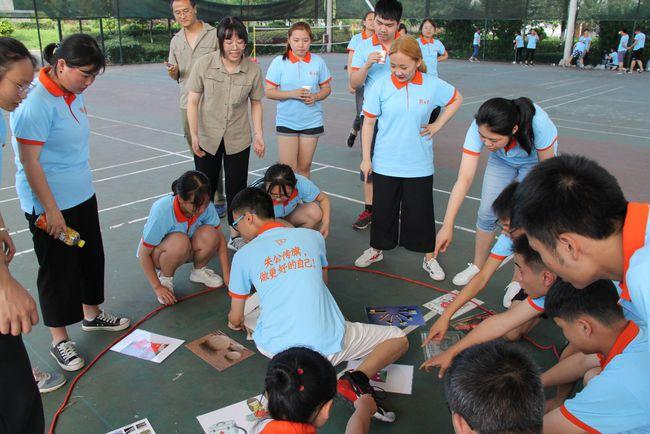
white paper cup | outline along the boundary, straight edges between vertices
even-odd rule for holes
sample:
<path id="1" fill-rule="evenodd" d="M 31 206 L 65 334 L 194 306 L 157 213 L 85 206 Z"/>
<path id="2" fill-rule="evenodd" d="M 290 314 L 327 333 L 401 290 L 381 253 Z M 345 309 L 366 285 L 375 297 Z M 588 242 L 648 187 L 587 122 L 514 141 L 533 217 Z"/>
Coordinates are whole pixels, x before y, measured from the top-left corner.
<path id="1" fill-rule="evenodd" d="M 308 92 L 311 92 L 311 86 L 301 86 L 302 89 Z"/>
<path id="2" fill-rule="evenodd" d="M 387 52 L 384 50 L 382 50 L 377 52 L 381 53 L 380 54 L 380 59 L 378 63 L 383 64 L 385 64 L 386 60 L 386 58 Z"/>

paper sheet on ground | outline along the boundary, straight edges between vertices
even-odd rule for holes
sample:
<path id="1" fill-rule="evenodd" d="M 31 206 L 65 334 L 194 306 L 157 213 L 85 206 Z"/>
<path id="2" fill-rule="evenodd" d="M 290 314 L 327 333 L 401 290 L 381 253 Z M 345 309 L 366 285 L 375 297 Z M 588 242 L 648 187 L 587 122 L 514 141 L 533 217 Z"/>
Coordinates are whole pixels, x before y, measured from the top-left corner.
<path id="1" fill-rule="evenodd" d="M 406 394 L 410 395 L 412 392 L 413 375 L 414 367 L 410 365 L 392 364 L 382 370 L 371 379 L 371 385 L 378 387 L 387 392 L 391 393 Z M 349 361 L 346 367 L 346 370 L 351 370 L 355 369 L 361 364 L 362 360 L 357 360 L 353 361 Z"/>
<path id="2" fill-rule="evenodd" d="M 141 329 L 136 329 L 123 339 L 112 347 L 111 350 L 134 357 L 158 363 L 162 362 L 178 348 L 185 341 L 177 339 L 152 333 Z"/>
<path id="3" fill-rule="evenodd" d="M 218 370 L 222 371 L 256 354 L 219 330 L 218 330 L 184 345 L 195 354 Z M 210 341 L 212 339 L 222 337 L 226 340 L 225 345 L 216 346 Z"/>
<path id="4" fill-rule="evenodd" d="M 419 306 L 373 306 L 371 307 L 366 307 L 366 313 L 370 324 L 398 326 L 402 328 L 410 326 L 418 326 L 426 324 Z"/>
<path id="5" fill-rule="evenodd" d="M 424 304 L 423 306 L 441 315 L 442 315 L 447 306 L 451 304 L 455 299 L 458 294 L 457 289 L 447 294 L 441 296 Z M 463 306 L 453 315 L 452 319 L 454 319 L 465 314 L 466 313 L 477 307 L 477 305 L 481 305 L 485 302 L 475 298 L 468 302 Z"/>
<path id="6" fill-rule="evenodd" d="M 120 428 L 116 430 L 111 431 L 106 434 L 155 434 L 155 431 L 147 419 L 143 419 Z"/>
<path id="7" fill-rule="evenodd" d="M 263 396 L 259 395 L 226 407 L 198 416 L 197 419 L 206 434 L 233 433 L 239 434 L 245 432 L 252 433 L 257 423 L 261 420 L 268 418 L 268 413 Z"/>

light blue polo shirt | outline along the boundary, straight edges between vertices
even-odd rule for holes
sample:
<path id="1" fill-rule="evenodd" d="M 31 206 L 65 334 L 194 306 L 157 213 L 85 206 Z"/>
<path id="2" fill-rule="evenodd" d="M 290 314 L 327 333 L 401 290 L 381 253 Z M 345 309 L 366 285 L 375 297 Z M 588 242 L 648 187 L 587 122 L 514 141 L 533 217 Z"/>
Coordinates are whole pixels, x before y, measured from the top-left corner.
<path id="1" fill-rule="evenodd" d="M 371 36 L 366 34 L 365 30 L 360 33 L 355 34 L 350 40 L 348 44 L 347 49 L 348 52 L 352 52 L 356 51 L 357 47 L 361 41 L 371 38 L 369 37 Z"/>
<path id="2" fill-rule="evenodd" d="M 617 53 L 610 53 L 610 63 L 615 66 L 619 66 L 618 55 Z"/>
<path id="3" fill-rule="evenodd" d="M 574 51 L 578 51 L 582 53 L 585 53 L 586 51 L 586 45 L 583 41 L 579 41 L 575 44 L 574 49 Z"/>
<path id="4" fill-rule="evenodd" d="M 390 57 L 389 55 L 390 45 L 385 47 L 381 43 L 375 33 L 371 38 L 365 39 L 358 44 L 353 57 L 351 65 L 351 70 L 357 70 L 364 66 L 370 54 L 371 53 L 383 50 L 386 50 L 386 56 L 385 63 L 373 63 L 367 73 L 366 80 L 364 83 L 364 98 L 367 96 L 370 89 L 380 78 L 391 75 L 390 66 Z M 395 38 L 399 37 L 399 33 L 397 33 Z"/>
<path id="5" fill-rule="evenodd" d="M 539 37 L 536 35 L 530 34 L 526 37 L 528 38 L 527 44 L 527 48 L 530 49 L 536 49 Z"/>
<path id="6" fill-rule="evenodd" d="M 524 46 L 524 37 L 521 35 L 516 35 L 515 40 L 516 44 L 516 48 L 523 48 Z"/>
<path id="7" fill-rule="evenodd" d="M 514 141 L 509 145 L 494 152 L 496 156 L 508 164 L 519 165 L 538 161 L 538 157 L 537 153 L 553 147 L 556 155 L 558 145 L 557 140 L 558 132 L 556 127 L 546 112 L 539 105 L 534 104 L 536 112 L 533 118 L 534 148 L 530 155 Z M 479 156 L 485 144 L 481 139 L 476 121 L 473 121 L 467 132 L 463 148 L 463 152 L 470 155 Z"/>
<path id="8" fill-rule="evenodd" d="M 90 130 L 83 96 L 65 92 L 52 81 L 47 74 L 49 67 L 42 69 L 34 83 L 35 87 L 24 101 L 10 116 L 13 137 L 12 142 L 15 154 L 16 176 L 16 188 L 22 210 L 27 213 L 41 214 L 44 210 L 29 184 L 19 156 L 18 144 L 42 147 L 39 160 L 59 210 L 65 210 L 76 206 L 91 198 L 94 194 L 91 171 L 89 163 L 89 138 Z"/>
<path id="9" fill-rule="evenodd" d="M 629 35 L 627 34 L 621 36 L 619 44 L 617 51 L 626 51 L 628 46 L 629 40 Z"/>
<path id="10" fill-rule="evenodd" d="M 287 59 L 283 61 L 282 56 L 277 56 L 270 65 L 266 75 L 266 82 L 277 87 L 282 91 L 290 91 L 298 89 L 304 86 L 310 86 L 311 93 L 318 93 L 321 87 L 330 82 L 332 77 L 324 61 L 320 56 L 309 53 L 303 59 L 299 59 L 290 51 Z M 323 113 L 322 104 L 319 100 L 310 106 L 297 99 L 288 99 L 277 102 L 276 110 L 276 125 L 296 130 L 300 130 L 323 127 Z"/>
<path id="11" fill-rule="evenodd" d="M 206 225 L 212 226 L 216 228 L 220 228 L 220 220 L 214 206 L 213 207 L 210 203 L 202 214 L 189 218 L 183 214 L 176 196 L 169 195 L 159 199 L 153 204 L 144 228 L 141 243 L 146 247 L 153 248 L 159 245 L 168 234 L 177 232 L 185 234 L 191 238 L 199 227 Z"/>
<path id="12" fill-rule="evenodd" d="M 503 260 L 509 256 L 514 253 L 514 245 L 512 239 L 508 236 L 502 233 L 498 236 L 497 240 L 492 249 L 490 253 L 490 256 L 498 260 Z"/>
<path id="13" fill-rule="evenodd" d="M 545 310 L 545 296 L 535 298 L 529 297 L 526 299 L 529 304 L 529 305 L 542 314 Z"/>
<path id="14" fill-rule="evenodd" d="M 437 107 L 446 107 L 458 96 L 457 90 L 453 86 L 438 78 L 428 74 L 423 74 L 417 71 L 411 82 L 401 83 L 391 74 L 380 79 L 366 94 L 363 107 L 364 116 L 379 118 L 378 129 L 372 163 L 374 172 L 387 176 L 409 178 L 431 176 L 434 172 L 433 140 L 420 135 L 421 128 L 428 124 L 431 113 Z"/>
<path id="15" fill-rule="evenodd" d="M 445 46 L 438 40 L 433 38 L 428 40 L 423 37 L 417 38 L 417 40 L 423 55 L 423 60 L 427 68 L 427 74 L 429 74 L 438 77 L 438 57 L 443 55 L 445 52 Z"/>
<path id="16" fill-rule="evenodd" d="M 475 32 L 473 36 L 473 45 L 480 45 L 481 36 L 480 33 L 476 32 Z"/>
<path id="17" fill-rule="evenodd" d="M 650 433 L 650 368 L 650 355 L 646 330 L 630 322 L 615 343 L 609 355 L 601 360 L 602 372 L 589 381 L 585 388 L 573 398 L 566 401 L 560 409 L 563 415 L 574 424 L 589 432 L 616 433 Z"/>
<path id="18" fill-rule="evenodd" d="M 592 39 L 590 36 L 580 36 L 578 41 L 583 43 L 585 47 L 585 51 L 588 51 L 590 48 L 591 43 Z"/>
<path id="19" fill-rule="evenodd" d="M 290 197 L 284 200 L 279 200 L 273 199 L 275 218 L 282 218 L 292 213 L 300 203 L 305 203 L 314 202 L 320 193 L 320 189 L 309 179 L 303 176 L 296 174 L 297 183 Z"/>
<path id="20" fill-rule="evenodd" d="M 634 35 L 634 45 L 633 50 L 639 50 L 644 48 L 645 46 L 646 36 L 644 33 L 640 32 L 640 33 Z"/>
<path id="21" fill-rule="evenodd" d="M 345 329 L 345 322 L 341 312 L 323 280 L 322 268 L 328 265 L 324 238 L 318 231 L 302 228 L 286 228 L 274 222 L 262 228 L 258 236 L 239 250 L 234 256 L 230 276 L 229 294 L 234 298 L 247 298 L 253 285 L 259 294 L 261 311 L 253 336 L 256 346 L 267 353 L 276 354 L 290 347 L 301 346 L 309 347 L 326 356 L 341 352 Z"/>

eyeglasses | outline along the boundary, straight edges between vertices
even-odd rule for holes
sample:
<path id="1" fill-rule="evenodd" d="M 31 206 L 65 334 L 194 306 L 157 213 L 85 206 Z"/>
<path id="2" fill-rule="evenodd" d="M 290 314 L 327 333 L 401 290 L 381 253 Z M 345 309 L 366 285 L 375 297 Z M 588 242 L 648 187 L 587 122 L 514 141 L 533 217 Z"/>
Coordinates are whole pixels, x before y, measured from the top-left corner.
<path id="1" fill-rule="evenodd" d="M 23 85 L 17 83 L 11 80 L 8 81 L 10 81 L 15 85 L 16 85 L 18 92 L 19 96 L 25 96 L 35 88 L 35 84 L 31 82 Z"/>
<path id="2" fill-rule="evenodd" d="M 236 219 L 235 219 L 231 225 L 232 228 L 236 230 L 238 225 L 241 221 L 246 215 L 246 213 L 245 213 L 241 215 Z M 256 213 L 252 211 L 248 213 L 255 216 Z"/>
<path id="3" fill-rule="evenodd" d="M 191 9 L 184 9 L 182 10 L 177 10 L 173 11 L 173 14 L 177 17 L 185 16 L 189 15 L 192 11 Z"/>

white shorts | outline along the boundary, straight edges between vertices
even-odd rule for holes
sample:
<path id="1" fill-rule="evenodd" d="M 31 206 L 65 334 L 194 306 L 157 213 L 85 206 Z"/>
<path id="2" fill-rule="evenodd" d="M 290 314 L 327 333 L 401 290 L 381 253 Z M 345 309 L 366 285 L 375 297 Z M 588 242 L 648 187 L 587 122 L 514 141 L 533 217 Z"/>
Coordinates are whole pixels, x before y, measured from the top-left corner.
<path id="1" fill-rule="evenodd" d="M 394 326 L 387 326 L 345 321 L 345 331 L 343 343 L 343 349 L 339 352 L 325 357 L 335 366 L 345 361 L 357 360 L 365 357 L 371 353 L 378 345 L 390 339 L 398 338 L 406 336 L 404 332 L 399 328 Z M 274 355 L 258 347 L 259 352 L 271 359 Z"/>

